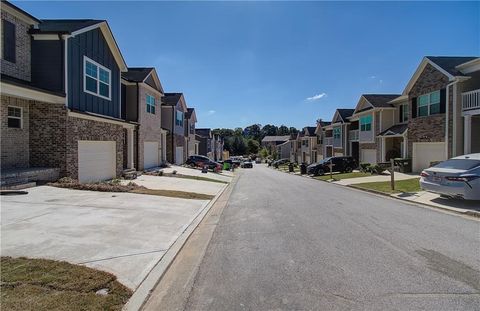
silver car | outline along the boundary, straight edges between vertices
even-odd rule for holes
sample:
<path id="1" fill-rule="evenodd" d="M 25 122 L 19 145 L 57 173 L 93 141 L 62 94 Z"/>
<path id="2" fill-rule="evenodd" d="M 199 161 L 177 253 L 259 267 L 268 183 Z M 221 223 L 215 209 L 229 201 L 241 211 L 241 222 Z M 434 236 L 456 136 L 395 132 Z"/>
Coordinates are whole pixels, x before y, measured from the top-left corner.
<path id="1" fill-rule="evenodd" d="M 420 181 L 421 188 L 427 191 L 437 193 L 444 197 L 457 198 L 461 198 L 469 200 L 480 200 L 480 153 L 476 153 L 452 158 L 422 171 Z"/>

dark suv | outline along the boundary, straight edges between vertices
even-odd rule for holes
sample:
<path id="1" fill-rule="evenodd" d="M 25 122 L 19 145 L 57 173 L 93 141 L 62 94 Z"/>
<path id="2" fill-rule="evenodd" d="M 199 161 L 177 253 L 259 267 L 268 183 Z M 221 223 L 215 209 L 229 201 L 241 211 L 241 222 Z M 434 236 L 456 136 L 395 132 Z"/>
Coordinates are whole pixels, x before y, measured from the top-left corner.
<path id="1" fill-rule="evenodd" d="M 207 157 L 206 156 L 198 155 L 191 155 L 193 156 L 189 156 L 186 162 L 186 164 L 191 166 L 194 167 L 201 167 L 208 166 L 209 169 L 215 170 L 221 168 L 221 165 L 218 163 L 213 161 Z"/>
<path id="2" fill-rule="evenodd" d="M 333 164 L 332 171 L 335 172 L 342 172 L 340 173 L 350 172 L 357 167 L 356 161 L 353 157 L 347 156 L 341 156 L 337 157 L 330 157 L 323 160 L 317 163 L 313 163 L 307 167 L 307 174 L 316 176 L 323 175 L 330 172 L 329 164 L 331 163 Z"/>

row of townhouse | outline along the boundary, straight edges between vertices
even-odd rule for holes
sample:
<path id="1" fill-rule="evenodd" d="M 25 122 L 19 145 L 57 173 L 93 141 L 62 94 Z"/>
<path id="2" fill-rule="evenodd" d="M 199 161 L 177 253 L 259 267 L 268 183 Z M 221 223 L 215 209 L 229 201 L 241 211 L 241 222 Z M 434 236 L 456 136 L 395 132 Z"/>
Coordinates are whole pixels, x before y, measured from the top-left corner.
<path id="1" fill-rule="evenodd" d="M 434 57 L 426 56 L 421 62 L 406 86 L 402 94 L 362 94 L 354 109 L 336 109 L 331 122 L 318 121 L 315 130 L 316 140 L 312 135 L 312 127 L 305 127 L 296 138 L 290 139 L 291 145 L 290 158 L 300 163 L 312 163 L 327 157 L 348 155 L 354 157 L 358 163 L 378 163 L 387 162 L 392 158 L 408 158 L 412 160 L 412 171 L 418 172 L 427 167 L 433 162 L 440 161 L 459 155 L 480 152 L 480 57 Z"/>
<path id="2" fill-rule="evenodd" d="M 105 20 L 40 20 L 9 2 L 2 1 L 1 12 L 1 110 L 1 159 L 2 183 L 10 176 L 19 176 L 24 172 L 29 172 L 31 179 L 53 179 L 57 177 L 69 176 L 83 182 L 119 177 L 127 170 L 144 170 L 166 162 L 182 164 L 188 156 L 199 153 L 200 143 L 196 138 L 195 125 L 197 121 L 195 110 L 187 107 L 183 93 L 165 93 L 155 68 L 132 68 L 127 66 L 108 24 Z"/>
<path id="3" fill-rule="evenodd" d="M 223 155 L 224 143 L 222 138 L 218 134 L 214 134 L 210 128 L 200 128 L 195 131 L 196 138 L 200 143 L 200 148 L 197 154 L 206 156 L 211 159 L 215 161 L 223 160 Z"/>

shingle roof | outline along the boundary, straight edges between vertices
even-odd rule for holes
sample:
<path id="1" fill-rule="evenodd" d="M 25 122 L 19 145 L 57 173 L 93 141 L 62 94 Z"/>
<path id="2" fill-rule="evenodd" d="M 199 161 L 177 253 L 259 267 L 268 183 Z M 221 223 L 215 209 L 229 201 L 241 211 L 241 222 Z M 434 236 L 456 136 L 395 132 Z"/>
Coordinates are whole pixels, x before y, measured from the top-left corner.
<path id="1" fill-rule="evenodd" d="M 37 29 L 32 29 L 30 33 L 70 33 L 105 21 L 106 20 L 82 19 L 57 19 L 53 20 L 46 19 L 42 20 Z"/>
<path id="2" fill-rule="evenodd" d="M 262 140 L 262 142 L 275 142 L 286 141 L 290 139 L 290 135 L 285 135 L 287 136 L 265 136 Z"/>
<path id="3" fill-rule="evenodd" d="M 313 136 L 317 135 L 315 133 L 316 127 L 305 127 L 304 130 L 308 136 Z"/>
<path id="4" fill-rule="evenodd" d="M 474 59 L 478 58 L 478 56 L 476 57 L 472 56 L 466 57 L 459 57 L 439 56 L 426 56 L 428 59 L 449 73 L 454 76 L 461 76 L 465 75 L 463 74 L 458 70 L 455 67 L 461 64 L 465 63 Z"/>
<path id="5" fill-rule="evenodd" d="M 320 121 L 320 124 L 322 127 L 330 125 L 332 122 L 330 121 Z"/>
<path id="6" fill-rule="evenodd" d="M 347 118 L 353 115 L 355 109 L 337 109 L 341 118 L 345 121 L 347 121 Z"/>
<path id="7" fill-rule="evenodd" d="M 387 129 L 379 134 L 378 136 L 384 136 L 399 135 L 403 134 L 408 128 L 408 124 L 397 124 Z"/>
<path id="8" fill-rule="evenodd" d="M 186 111 L 185 116 L 187 119 L 191 117 L 192 113 L 194 112 L 194 108 L 187 108 L 187 113 Z"/>
<path id="9" fill-rule="evenodd" d="M 145 79 L 150 73 L 154 68 L 150 67 L 128 67 L 128 71 L 122 73 L 122 78 L 123 78 L 128 81 L 135 82 L 143 82 Z"/>
<path id="10" fill-rule="evenodd" d="M 180 99 L 182 95 L 182 93 L 166 93 L 165 93 L 163 98 L 162 96 L 162 105 L 175 106 L 178 102 Z"/>
<path id="11" fill-rule="evenodd" d="M 199 129 L 195 129 L 195 134 L 198 135 L 202 137 L 210 137 L 211 133 L 211 129 L 209 128 L 201 128 Z"/>
<path id="12" fill-rule="evenodd" d="M 381 108 L 382 107 L 392 107 L 394 106 L 388 102 L 402 95 L 398 94 L 363 94 L 363 98 L 364 97 L 375 107 Z"/>

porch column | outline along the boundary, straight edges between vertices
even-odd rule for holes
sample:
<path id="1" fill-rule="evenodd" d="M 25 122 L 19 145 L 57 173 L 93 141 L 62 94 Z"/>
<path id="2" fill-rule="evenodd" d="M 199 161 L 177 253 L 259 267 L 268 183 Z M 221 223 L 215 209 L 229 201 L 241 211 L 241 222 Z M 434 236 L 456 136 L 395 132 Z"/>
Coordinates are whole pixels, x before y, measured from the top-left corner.
<path id="1" fill-rule="evenodd" d="M 408 146 L 407 142 L 407 138 L 405 135 L 403 138 L 403 152 L 402 156 L 403 158 L 407 158 L 408 157 L 407 146 Z"/>
<path id="2" fill-rule="evenodd" d="M 127 128 L 127 149 L 128 147 L 127 165 L 129 169 L 133 169 L 134 167 L 134 130 L 133 128 L 129 128 L 128 130 Z"/>
<path id="3" fill-rule="evenodd" d="M 381 144 L 380 148 L 381 152 L 381 162 L 385 162 L 386 161 L 385 159 L 386 157 L 385 152 L 384 148 L 385 150 L 385 137 L 382 137 L 381 140 Z"/>
<path id="4" fill-rule="evenodd" d="M 471 129 L 471 115 L 465 115 L 464 118 L 464 154 L 467 154 L 471 153 L 471 134 L 472 130 Z"/>

